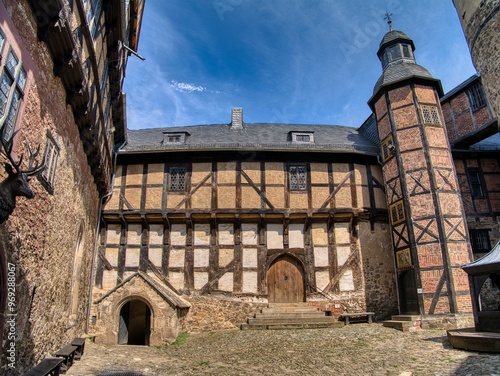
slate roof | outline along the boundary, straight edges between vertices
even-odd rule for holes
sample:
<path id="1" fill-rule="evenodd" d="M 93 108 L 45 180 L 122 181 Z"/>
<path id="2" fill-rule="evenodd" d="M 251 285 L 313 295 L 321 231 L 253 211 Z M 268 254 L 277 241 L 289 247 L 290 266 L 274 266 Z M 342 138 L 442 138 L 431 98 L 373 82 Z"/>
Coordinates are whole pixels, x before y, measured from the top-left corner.
<path id="1" fill-rule="evenodd" d="M 410 62 L 402 60 L 398 61 L 400 62 L 390 64 L 387 66 L 383 73 L 376 82 L 373 93 L 377 93 L 380 88 L 409 78 L 420 78 L 429 79 L 437 81 L 427 69 L 415 63 Z"/>
<path id="2" fill-rule="evenodd" d="M 482 257 L 472 262 L 462 266 L 462 269 L 470 275 L 487 275 L 493 273 L 500 273 L 500 242 L 495 245 L 495 246 L 491 251 Z"/>
<path id="3" fill-rule="evenodd" d="M 123 286 L 127 284 L 134 278 L 141 278 L 153 288 L 163 299 L 176 308 L 189 308 L 192 306 L 188 302 L 183 299 L 174 292 L 167 287 L 162 285 L 156 281 L 151 277 L 145 273 L 139 271 L 133 274 L 124 280 L 119 284 L 102 296 L 93 303 L 98 304 L 114 293 L 116 291 Z"/>
<path id="4" fill-rule="evenodd" d="M 137 130 L 128 130 L 128 141 L 126 146 L 121 150 L 119 154 L 128 154 L 150 152 L 161 152 L 231 150 L 257 150 L 268 151 L 300 151 L 365 154 L 374 155 L 379 154 L 379 147 L 371 141 L 361 135 L 356 128 L 343 126 L 323 125 L 277 124 L 251 123 L 244 123 L 242 129 L 232 129 L 229 124 L 204 125 L 156 128 Z M 315 143 L 293 143 L 291 139 L 291 132 L 313 133 Z M 185 133 L 186 137 L 185 143 L 164 143 L 164 133 Z"/>

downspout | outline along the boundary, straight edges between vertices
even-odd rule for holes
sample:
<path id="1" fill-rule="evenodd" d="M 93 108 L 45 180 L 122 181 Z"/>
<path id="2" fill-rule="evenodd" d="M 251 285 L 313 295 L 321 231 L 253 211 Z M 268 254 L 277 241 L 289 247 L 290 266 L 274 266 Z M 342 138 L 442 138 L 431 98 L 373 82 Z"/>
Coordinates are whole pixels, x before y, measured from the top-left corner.
<path id="1" fill-rule="evenodd" d="M 88 301 L 87 310 L 86 324 L 85 329 L 85 334 L 88 334 L 89 328 L 90 315 L 90 311 L 92 303 L 92 296 L 97 255 L 98 247 L 98 240 L 101 223 L 102 215 L 102 210 L 108 199 L 110 199 L 113 193 L 116 173 L 117 156 L 120 149 L 121 149 L 126 145 L 127 141 L 125 140 L 123 143 L 117 146 L 115 145 L 113 149 L 113 165 L 111 181 L 111 186 L 109 192 L 104 195 L 100 200 L 97 223 L 96 228 L 94 242 L 94 247 L 92 259 Z"/>

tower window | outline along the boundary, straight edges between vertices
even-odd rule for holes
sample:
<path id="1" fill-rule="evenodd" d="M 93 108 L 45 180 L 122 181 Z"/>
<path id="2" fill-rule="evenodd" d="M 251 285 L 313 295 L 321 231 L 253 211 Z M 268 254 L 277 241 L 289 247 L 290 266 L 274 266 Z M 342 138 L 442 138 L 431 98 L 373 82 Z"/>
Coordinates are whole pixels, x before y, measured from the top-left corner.
<path id="1" fill-rule="evenodd" d="M 471 230 L 469 231 L 471 246 L 472 244 L 472 249 L 474 253 L 483 253 L 490 252 L 491 248 L 489 236 L 489 230 L 481 229 L 483 230 Z"/>
<path id="2" fill-rule="evenodd" d="M 425 124 L 435 125 L 439 125 L 441 124 L 440 119 L 438 112 L 437 106 L 426 105 L 422 105 L 424 106 L 421 106 L 421 111 L 424 123 Z"/>
<path id="3" fill-rule="evenodd" d="M 306 173 L 307 173 L 305 165 L 290 165 L 289 168 L 289 183 L 291 191 L 305 191 L 307 188 L 307 184 Z"/>
<path id="4" fill-rule="evenodd" d="M 412 56 L 411 57 L 410 46 L 408 45 L 402 45 L 403 55 L 404 58 L 411 58 Z"/>
<path id="5" fill-rule="evenodd" d="M 395 153 L 395 148 L 392 135 L 388 137 L 381 143 L 382 154 L 382 158 L 384 162 L 391 158 Z"/>
<path id="6" fill-rule="evenodd" d="M 406 219 L 405 216 L 405 212 L 404 207 L 403 200 L 399 200 L 391 204 L 389 209 L 390 213 L 391 223 L 392 225 L 396 225 L 401 223 Z"/>
<path id="7" fill-rule="evenodd" d="M 486 106 L 486 100 L 482 87 L 479 83 L 477 83 L 471 87 L 467 92 L 471 107 L 473 111 L 476 111 L 485 106 Z"/>

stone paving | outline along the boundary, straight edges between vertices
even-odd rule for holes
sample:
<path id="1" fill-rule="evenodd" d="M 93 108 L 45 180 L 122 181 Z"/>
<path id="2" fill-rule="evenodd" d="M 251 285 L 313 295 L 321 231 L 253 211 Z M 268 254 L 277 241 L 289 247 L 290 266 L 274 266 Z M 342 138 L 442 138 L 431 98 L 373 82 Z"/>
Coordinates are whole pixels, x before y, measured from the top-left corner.
<path id="1" fill-rule="evenodd" d="M 421 375 L 500 375 L 500 354 L 478 353 L 452 349 L 443 330 L 427 330 L 405 333 L 375 324 L 354 324 L 336 329 L 242 331 L 238 330 L 189 334 L 184 343 L 155 347 L 133 346 L 106 346 L 87 342 L 84 355 L 80 361 L 76 361 L 67 373 L 68 376 L 107 375 L 147 376 L 176 375 L 384 375 L 412 376 Z"/>

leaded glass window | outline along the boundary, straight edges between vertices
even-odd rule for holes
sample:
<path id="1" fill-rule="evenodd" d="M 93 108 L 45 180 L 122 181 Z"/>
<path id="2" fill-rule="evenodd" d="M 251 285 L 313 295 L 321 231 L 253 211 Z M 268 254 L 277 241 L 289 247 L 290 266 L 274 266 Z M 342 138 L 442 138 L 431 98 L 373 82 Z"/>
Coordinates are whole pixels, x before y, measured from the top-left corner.
<path id="1" fill-rule="evenodd" d="M 484 93 L 480 84 L 478 82 L 467 91 L 472 110 L 475 111 L 485 106 L 486 106 L 486 99 Z"/>
<path id="2" fill-rule="evenodd" d="M 169 190 L 172 191 L 184 191 L 185 189 L 186 175 L 186 168 L 182 166 L 177 166 L 175 167 L 171 167 L 170 170 L 170 175 Z"/>
<path id="3" fill-rule="evenodd" d="M 441 124 L 440 119 L 438 112 L 438 110 L 436 106 L 424 105 L 421 107 L 421 111 L 423 118 L 423 120 L 425 124 L 439 125 Z"/>
<path id="4" fill-rule="evenodd" d="M 295 191 L 305 191 L 307 188 L 307 174 L 306 176 L 307 171 L 305 165 L 293 165 L 289 167 L 290 190 Z"/>
<path id="5" fill-rule="evenodd" d="M 470 239 L 473 251 L 473 252 L 482 253 L 490 252 L 491 248 L 489 236 L 489 230 L 470 230 Z"/>
<path id="6" fill-rule="evenodd" d="M 473 198 L 478 199 L 485 198 L 485 190 L 484 188 L 482 179 L 479 171 L 468 171 L 469 180 L 471 193 Z"/>

